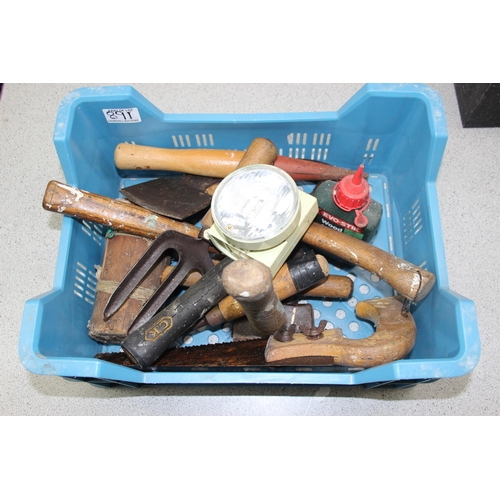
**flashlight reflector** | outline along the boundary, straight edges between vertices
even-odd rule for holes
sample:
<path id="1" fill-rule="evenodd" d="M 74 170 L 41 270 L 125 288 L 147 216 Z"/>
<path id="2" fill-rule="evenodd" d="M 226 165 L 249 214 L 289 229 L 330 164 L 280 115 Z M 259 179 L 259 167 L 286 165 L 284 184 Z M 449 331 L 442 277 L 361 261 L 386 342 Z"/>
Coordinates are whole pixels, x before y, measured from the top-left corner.
<path id="1" fill-rule="evenodd" d="M 283 242 L 293 233 L 297 226 L 300 214 L 300 204 L 298 190 L 296 183 L 287 173 L 276 167 L 268 165 L 251 165 L 235 171 L 222 180 L 214 193 L 211 207 L 213 219 L 217 227 L 232 244 L 243 249 L 260 250 L 271 248 Z"/>

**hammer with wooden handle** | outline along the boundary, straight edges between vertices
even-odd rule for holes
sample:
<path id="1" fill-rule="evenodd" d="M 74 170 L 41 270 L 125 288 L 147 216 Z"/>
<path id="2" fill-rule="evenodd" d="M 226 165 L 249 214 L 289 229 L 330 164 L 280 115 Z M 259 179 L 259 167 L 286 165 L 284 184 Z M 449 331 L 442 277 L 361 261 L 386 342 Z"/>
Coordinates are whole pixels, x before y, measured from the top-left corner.
<path id="1" fill-rule="evenodd" d="M 139 236 L 154 238 L 165 231 L 171 229 L 197 238 L 200 231 L 198 227 L 190 224 L 173 220 L 129 203 L 95 194 L 51 180 L 48 185 L 41 205 L 47 210 L 96 222 L 108 227 Z M 391 285 L 395 291 L 412 302 L 419 302 L 431 291 L 436 279 L 434 274 L 368 243 L 313 222 L 303 236 L 302 241 L 321 252 L 344 260 L 371 272 Z"/>
<path id="2" fill-rule="evenodd" d="M 327 260 L 321 255 L 316 255 L 311 251 L 302 256 L 291 259 L 283 265 L 273 279 L 272 284 L 275 293 L 279 300 L 284 300 L 312 287 L 319 286 L 320 283 L 324 284 L 326 279 L 329 278 L 329 265 Z M 240 302 L 232 296 L 228 296 L 223 299 L 207 313 L 202 321 L 196 325 L 195 329 L 207 325 L 214 327 L 229 321 L 235 320 L 244 316 L 245 312 Z M 338 277 L 343 279 L 340 284 L 341 292 L 351 294 L 353 289 L 353 282 L 347 277 Z M 347 283 L 343 280 L 348 280 L 352 283 Z"/>
<path id="3" fill-rule="evenodd" d="M 235 260 L 222 271 L 222 284 L 227 293 L 241 304 L 247 318 L 253 328 L 263 335 L 272 335 L 285 329 L 287 325 L 287 316 L 283 305 L 277 296 L 273 288 L 273 279 L 271 271 L 267 265 L 253 259 Z"/>
<path id="4" fill-rule="evenodd" d="M 244 151 L 230 150 L 204 149 L 173 149 L 153 147 L 126 143 L 120 143 L 115 147 L 114 158 L 116 167 L 121 170 L 140 170 L 144 169 L 163 170 L 213 177 L 225 177 L 231 173 L 238 167 L 241 160 L 244 155 Z M 330 180 L 339 180 L 347 175 L 352 174 L 353 170 L 330 165 L 321 161 L 308 160 L 277 155 L 271 164 L 285 171 L 295 180 L 313 181 Z M 268 163 L 263 160 L 254 163 Z M 369 177 L 365 172 L 364 177 Z"/>

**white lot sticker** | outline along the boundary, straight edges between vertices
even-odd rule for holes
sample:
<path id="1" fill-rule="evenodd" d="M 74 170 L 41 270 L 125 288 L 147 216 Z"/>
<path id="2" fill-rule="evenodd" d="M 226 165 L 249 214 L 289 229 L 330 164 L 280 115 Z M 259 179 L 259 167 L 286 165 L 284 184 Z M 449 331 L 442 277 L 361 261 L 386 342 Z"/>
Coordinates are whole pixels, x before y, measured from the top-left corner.
<path id="1" fill-rule="evenodd" d="M 138 108 L 123 108 L 119 109 L 102 109 L 108 123 L 136 123 L 141 122 L 140 114 Z"/>

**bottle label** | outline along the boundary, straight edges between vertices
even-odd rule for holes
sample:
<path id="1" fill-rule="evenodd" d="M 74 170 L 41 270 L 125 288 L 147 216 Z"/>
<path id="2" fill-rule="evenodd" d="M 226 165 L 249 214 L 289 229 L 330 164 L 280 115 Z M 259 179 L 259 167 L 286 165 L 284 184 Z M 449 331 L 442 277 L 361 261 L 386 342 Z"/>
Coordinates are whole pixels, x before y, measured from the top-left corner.
<path id="1" fill-rule="evenodd" d="M 344 232 L 360 239 L 363 239 L 363 234 L 362 229 L 338 217 L 331 214 L 320 208 L 319 209 L 318 214 L 321 218 L 321 223 L 326 226 L 336 230 L 340 232 Z"/>

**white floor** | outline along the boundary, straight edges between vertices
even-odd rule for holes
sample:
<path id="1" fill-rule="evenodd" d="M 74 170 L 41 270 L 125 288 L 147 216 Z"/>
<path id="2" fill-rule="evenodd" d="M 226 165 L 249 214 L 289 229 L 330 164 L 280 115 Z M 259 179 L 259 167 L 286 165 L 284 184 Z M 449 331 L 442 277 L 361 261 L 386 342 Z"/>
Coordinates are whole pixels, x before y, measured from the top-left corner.
<path id="1" fill-rule="evenodd" d="M 500 276 L 495 263 L 498 259 L 500 243 L 499 215 L 500 211 L 500 128 L 478 129 L 462 128 L 453 84 L 428 84 L 440 94 L 446 110 L 449 137 L 437 184 L 450 289 L 476 302 L 482 349 L 479 363 L 470 374 L 401 390 L 382 388 L 370 390 L 358 387 L 258 386 L 173 386 L 105 389 L 79 382 L 70 382 L 58 377 L 32 374 L 21 365 L 18 354 L 18 337 L 25 300 L 52 289 L 61 220 L 41 209 L 41 201 L 48 180 L 65 181 L 52 140 L 55 117 L 59 103 L 72 89 L 90 84 L 26 85 L 6 84 L 0 101 L 0 153 L 2 214 L 0 224 L 1 238 L 0 351 L 2 355 L 0 386 L 0 415 L 500 415 L 500 379 L 498 372 L 500 346 L 499 323 Z M 362 84 L 188 85 L 131 84 L 162 111 L 176 113 L 230 113 L 336 111 L 360 88 Z"/>

